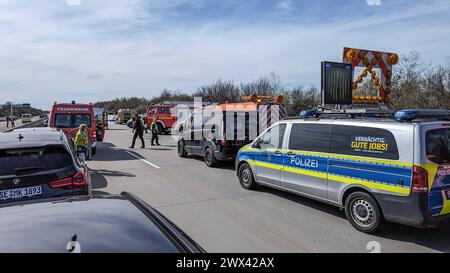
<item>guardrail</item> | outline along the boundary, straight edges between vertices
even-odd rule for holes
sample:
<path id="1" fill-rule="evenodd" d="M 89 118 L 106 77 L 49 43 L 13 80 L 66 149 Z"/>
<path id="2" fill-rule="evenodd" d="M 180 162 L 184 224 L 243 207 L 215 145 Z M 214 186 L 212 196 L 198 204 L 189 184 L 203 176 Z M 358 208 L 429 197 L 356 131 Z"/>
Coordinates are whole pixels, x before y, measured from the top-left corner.
<path id="1" fill-rule="evenodd" d="M 49 118 L 41 118 L 43 119 L 39 119 L 39 120 L 24 124 L 21 125 L 14 128 L 11 128 L 7 130 L 3 131 L 3 133 L 6 132 L 10 132 L 16 129 L 28 128 L 41 127 L 46 127 L 43 122 Z"/>

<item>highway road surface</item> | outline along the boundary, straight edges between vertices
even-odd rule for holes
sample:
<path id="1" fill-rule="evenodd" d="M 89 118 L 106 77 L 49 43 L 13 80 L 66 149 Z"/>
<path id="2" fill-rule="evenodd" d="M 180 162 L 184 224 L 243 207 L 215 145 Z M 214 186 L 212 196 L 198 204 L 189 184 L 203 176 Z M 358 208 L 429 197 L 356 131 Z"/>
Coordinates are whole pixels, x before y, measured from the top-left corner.
<path id="1" fill-rule="evenodd" d="M 98 146 L 98 154 L 88 164 L 92 171 L 94 180 L 93 184 L 94 192 L 119 193 L 126 190 L 137 195 L 164 214 L 187 233 L 209 252 L 366 252 L 377 251 L 379 246 L 381 252 L 450 252 L 450 229 L 425 230 L 389 223 L 380 234 L 368 235 L 356 231 L 347 221 L 343 212 L 337 208 L 288 193 L 261 187 L 254 191 L 242 189 L 236 177 L 233 163 L 216 168 L 208 168 L 198 157 L 182 159 L 177 156 L 176 140 L 171 136 L 161 136 L 160 141 L 162 146 L 150 147 L 150 134 L 146 134 L 147 148 L 129 150 L 132 134 L 126 126 L 112 125 L 106 133 L 105 141 Z"/>
<path id="2" fill-rule="evenodd" d="M 11 129 L 11 124 L 9 124 L 9 128 L 7 127 L 7 123 L 6 121 L 2 121 L 1 123 L 0 121 L 0 132 L 2 132 L 8 129 Z M 15 120 L 15 127 L 18 127 L 22 125 L 22 122 L 21 118 Z M 35 121 L 36 121 L 40 118 L 37 116 L 32 118 L 32 122 Z"/>

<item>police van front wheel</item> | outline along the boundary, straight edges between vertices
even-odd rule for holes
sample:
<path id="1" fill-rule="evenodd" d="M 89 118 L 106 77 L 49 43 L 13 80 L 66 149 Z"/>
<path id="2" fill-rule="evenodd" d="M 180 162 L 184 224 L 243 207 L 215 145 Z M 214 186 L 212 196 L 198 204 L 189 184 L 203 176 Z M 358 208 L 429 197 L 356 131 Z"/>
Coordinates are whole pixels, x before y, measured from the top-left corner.
<path id="1" fill-rule="evenodd" d="M 243 188 L 251 190 L 251 189 L 255 189 L 257 185 L 254 179 L 254 177 L 251 168 L 247 163 L 243 163 L 243 164 L 239 166 L 238 173 L 240 183 Z"/>
<path id="2" fill-rule="evenodd" d="M 345 202 L 345 213 L 348 220 L 354 228 L 362 232 L 367 233 L 374 233 L 380 230 L 382 226 L 384 219 L 381 211 L 379 206 L 373 197 L 367 193 L 363 192 L 354 192 L 348 196 Z"/>

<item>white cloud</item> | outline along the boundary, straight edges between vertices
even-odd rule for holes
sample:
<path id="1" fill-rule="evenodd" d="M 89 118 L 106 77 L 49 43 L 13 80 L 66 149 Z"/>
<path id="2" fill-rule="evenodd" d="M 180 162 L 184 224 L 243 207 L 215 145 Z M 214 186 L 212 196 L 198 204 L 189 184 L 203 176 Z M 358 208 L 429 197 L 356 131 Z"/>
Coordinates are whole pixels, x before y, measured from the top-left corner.
<path id="1" fill-rule="evenodd" d="M 382 2 L 381 0 L 366 0 L 367 4 L 370 6 L 381 6 Z"/>
<path id="2" fill-rule="evenodd" d="M 58 4 L 51 5 L 45 0 L 33 0 L 33 6 L 24 1 L 7 0 L 0 2 L 0 35 L 4 38 L 0 44 L 0 96 L 4 101 L 31 102 L 48 109 L 53 101 L 92 101 L 120 96 L 143 96 L 150 97 L 157 94 L 164 88 L 173 88 L 192 92 L 199 85 L 219 78 L 247 81 L 276 70 L 284 82 L 291 84 L 318 84 L 320 77 L 320 61 L 327 60 L 341 61 L 342 47 L 347 46 L 393 51 L 403 54 L 415 49 L 427 60 L 438 62 L 448 53 L 450 30 L 447 24 L 437 24 L 428 16 L 450 11 L 450 5 L 446 2 L 438 2 L 434 5 L 406 7 L 402 13 L 380 16 L 374 15 L 367 18 L 307 24 L 271 21 L 248 24 L 226 20 L 211 20 L 197 24 L 178 23 L 169 21 L 163 12 L 184 4 L 192 4 L 197 8 L 203 5 L 203 1 L 176 0 L 128 1 L 82 0 L 81 6 L 67 6 L 63 0 Z"/>
<path id="3" fill-rule="evenodd" d="M 277 6 L 281 9 L 286 11 L 287 10 L 291 10 L 293 7 L 293 1 L 291 0 L 278 0 Z"/>

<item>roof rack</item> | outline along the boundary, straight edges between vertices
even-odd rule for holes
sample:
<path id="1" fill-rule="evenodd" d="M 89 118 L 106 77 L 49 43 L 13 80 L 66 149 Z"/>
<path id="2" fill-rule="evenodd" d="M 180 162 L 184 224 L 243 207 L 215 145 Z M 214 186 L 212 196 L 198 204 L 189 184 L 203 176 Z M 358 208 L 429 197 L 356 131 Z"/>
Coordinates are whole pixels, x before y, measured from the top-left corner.
<path id="1" fill-rule="evenodd" d="M 358 118 L 356 117 L 365 118 L 392 118 L 399 122 L 410 122 L 424 120 L 450 120 L 450 110 L 424 109 L 412 109 L 400 110 L 394 113 L 394 111 L 389 109 L 372 109 L 368 108 L 352 109 L 329 109 L 319 107 L 315 109 L 305 110 L 300 113 L 300 118 L 304 119 L 311 118 Z"/>
<path id="2" fill-rule="evenodd" d="M 335 118 L 348 118 L 363 117 L 384 118 L 388 117 L 392 118 L 394 116 L 394 112 L 392 110 L 385 108 L 363 108 L 341 109 L 336 109 L 326 108 L 320 106 L 314 109 L 305 110 L 300 113 L 300 118 L 318 118 L 322 117 Z"/>

